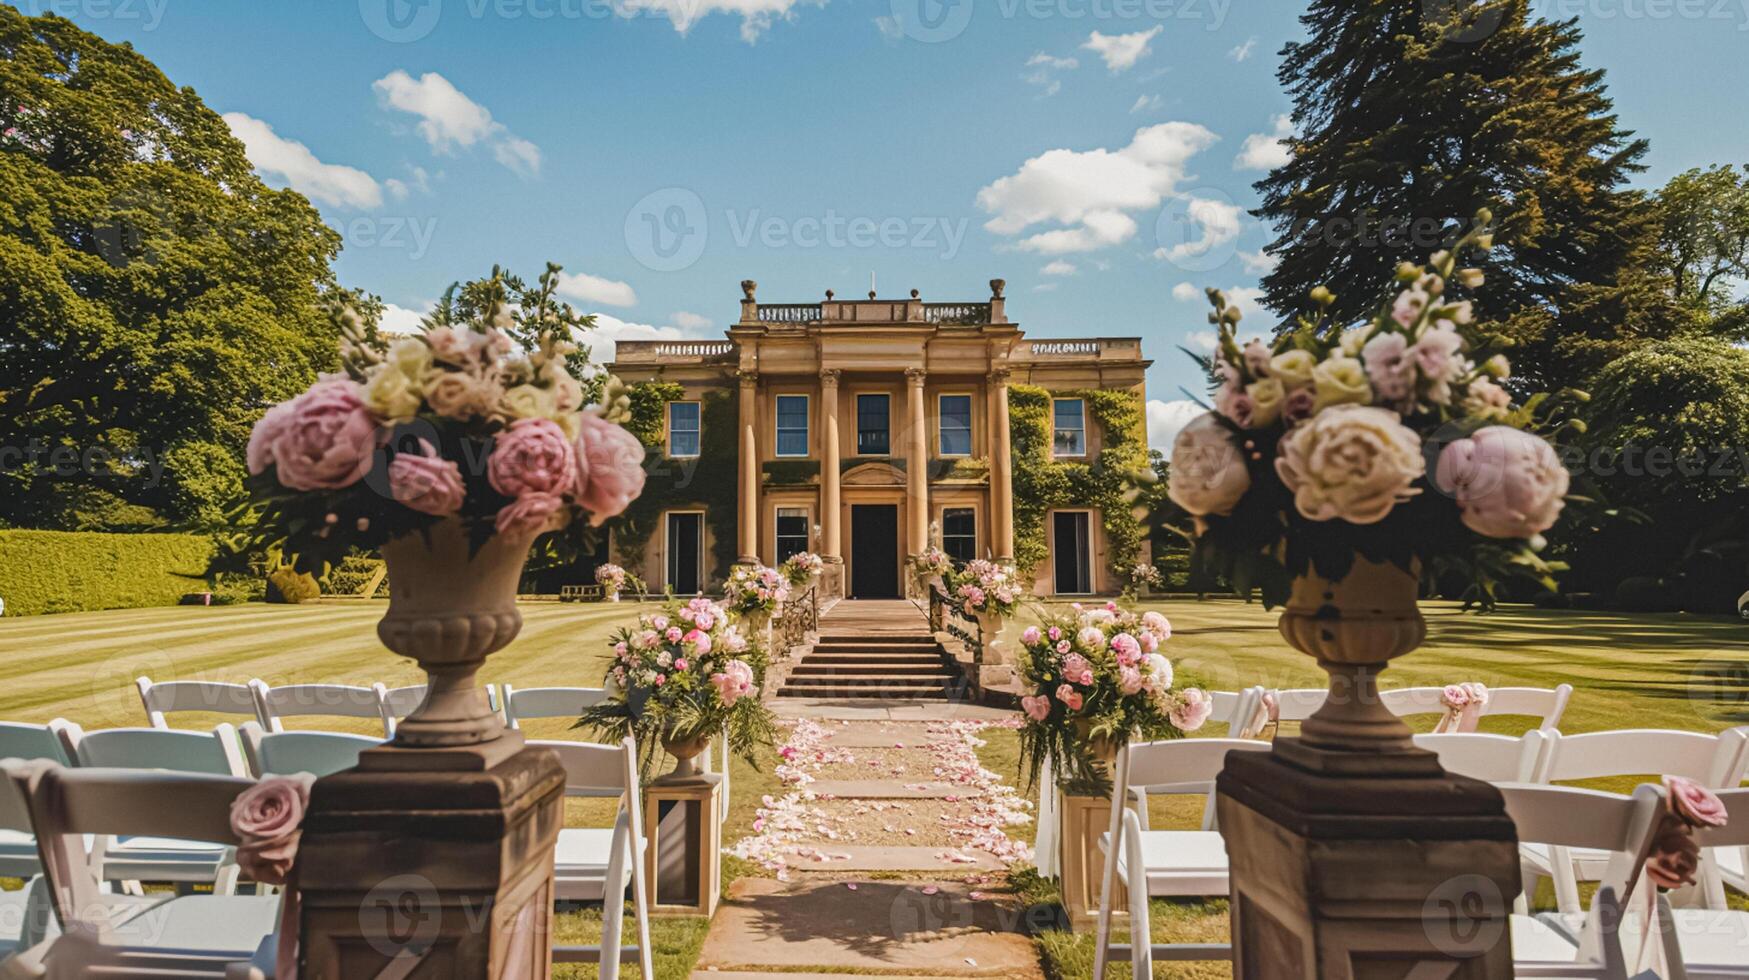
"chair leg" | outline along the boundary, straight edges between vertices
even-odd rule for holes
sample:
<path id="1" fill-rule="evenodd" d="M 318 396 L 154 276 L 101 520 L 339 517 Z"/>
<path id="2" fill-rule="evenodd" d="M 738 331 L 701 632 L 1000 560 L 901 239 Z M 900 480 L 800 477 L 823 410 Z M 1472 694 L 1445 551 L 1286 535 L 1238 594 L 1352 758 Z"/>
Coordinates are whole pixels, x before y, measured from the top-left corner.
<path id="1" fill-rule="evenodd" d="M 645 881 L 644 864 L 642 857 L 633 850 L 632 857 L 633 900 L 639 964 L 643 980 L 655 980 L 649 927 L 648 898 Z M 632 846 L 628 841 L 628 849 Z"/>
<path id="2" fill-rule="evenodd" d="M 599 980 L 617 980 L 619 974 L 621 941 L 623 931 L 624 895 L 627 870 L 624 865 L 629 848 L 617 845 L 609 862 L 603 885 L 603 925 L 600 945 Z"/>
<path id="3" fill-rule="evenodd" d="M 1127 837 L 1126 862 L 1129 869 L 1130 925 L 1132 980 L 1149 980 L 1152 976 L 1152 946 L 1147 869 L 1143 859 L 1139 833 L 1129 833 Z"/>

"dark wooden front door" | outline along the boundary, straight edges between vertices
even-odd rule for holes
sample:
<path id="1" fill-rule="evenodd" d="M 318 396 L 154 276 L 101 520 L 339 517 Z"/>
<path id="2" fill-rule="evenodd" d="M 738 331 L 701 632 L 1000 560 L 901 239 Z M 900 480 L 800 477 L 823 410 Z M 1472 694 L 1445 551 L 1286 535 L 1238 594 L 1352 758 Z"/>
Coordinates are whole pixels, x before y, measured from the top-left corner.
<path id="1" fill-rule="evenodd" d="M 1055 591 L 1060 594 L 1087 594 L 1092 592 L 1089 539 L 1089 515 L 1085 512 L 1058 512 L 1053 515 L 1054 540 L 1052 544 Z"/>
<path id="2" fill-rule="evenodd" d="M 852 505 L 851 510 L 851 594 L 853 598 L 896 598 L 900 597 L 898 571 L 898 530 L 896 505 Z"/>
<path id="3" fill-rule="evenodd" d="M 669 513 L 667 517 L 667 582 L 675 595 L 694 595 L 700 591 L 700 574 L 702 543 L 702 515 L 695 513 Z"/>

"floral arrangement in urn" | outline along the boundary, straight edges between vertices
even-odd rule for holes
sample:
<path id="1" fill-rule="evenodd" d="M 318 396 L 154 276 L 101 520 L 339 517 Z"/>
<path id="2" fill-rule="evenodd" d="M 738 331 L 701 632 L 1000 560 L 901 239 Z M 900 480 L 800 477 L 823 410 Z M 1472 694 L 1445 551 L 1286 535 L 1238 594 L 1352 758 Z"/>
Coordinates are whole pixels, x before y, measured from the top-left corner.
<path id="1" fill-rule="evenodd" d="M 646 774 L 650 771 L 658 744 L 679 761 L 674 776 L 693 774 L 693 760 L 714 736 L 726 730 L 731 749 L 755 767 L 757 748 L 771 745 L 775 732 L 773 716 L 758 697 L 765 670 L 764 653 L 754 646 L 722 605 L 700 597 L 661 612 L 640 616 L 635 628 L 621 628 L 611 640 L 614 659 L 606 674 L 607 699 L 585 711 L 578 723 L 614 740 L 632 735 L 638 747 Z"/>
<path id="2" fill-rule="evenodd" d="M 1146 562 L 1136 564 L 1130 571 L 1130 582 L 1132 587 L 1137 589 L 1148 588 L 1158 588 L 1163 582 L 1163 576 L 1157 566 Z"/>
<path id="3" fill-rule="evenodd" d="M 824 569 L 824 560 L 820 555 L 809 552 L 801 552 L 791 556 L 782 563 L 780 570 L 791 587 L 799 587 L 822 574 Z"/>
<path id="4" fill-rule="evenodd" d="M 777 569 L 762 565 L 744 564 L 733 567 L 724 587 L 724 603 L 729 612 L 738 617 L 772 613 L 789 595 L 790 583 L 785 574 Z"/>
<path id="5" fill-rule="evenodd" d="M 1335 297 L 1323 286 L 1311 291 L 1315 311 L 1273 342 L 1236 340 L 1239 313 L 1218 290 L 1209 290 L 1220 342 L 1209 366 L 1219 382 L 1212 411 L 1192 421 L 1174 443 L 1169 472 L 1168 495 L 1197 519 L 1198 558 L 1244 591 L 1259 589 L 1269 607 L 1285 602 L 1293 578 L 1310 574 L 1341 581 L 1359 559 L 1411 572 L 1428 566 L 1458 571 L 1473 585 L 1471 599 L 1489 605 L 1500 580 L 1526 573 L 1552 587 L 1556 565 L 1540 559 L 1541 534 L 1556 522 L 1569 490 L 1569 474 L 1543 433 L 1561 426 L 1543 395 L 1516 406 L 1504 386 L 1511 370 L 1495 339 L 1477 328 L 1470 300 L 1452 295 L 1481 288 L 1482 271 L 1457 265 L 1466 250 L 1491 248 L 1490 214 L 1483 210 L 1470 232 L 1423 267 L 1406 262 L 1396 271 L 1396 292 L 1370 321 L 1344 325 L 1326 314 Z"/>
<path id="6" fill-rule="evenodd" d="M 1005 617 L 1011 615 L 1026 592 L 1020 585 L 1018 572 L 1013 565 L 977 559 L 967 563 L 963 569 L 952 573 L 948 578 L 952 597 L 968 615 L 989 615 Z"/>
<path id="7" fill-rule="evenodd" d="M 956 572 L 951 557 L 939 547 L 931 545 L 925 548 L 922 552 L 907 559 L 915 580 L 922 589 L 937 581 L 946 584 Z"/>
<path id="8" fill-rule="evenodd" d="M 1020 731 L 1022 764 L 1035 782 L 1048 758 L 1060 785 L 1073 791 L 1094 794 L 1109 792 L 1109 764 L 1132 736 L 1153 740 L 1176 737 L 1202 727 L 1213 710 L 1208 694 L 1196 688 L 1174 689 L 1174 667 L 1161 651 L 1171 634 L 1169 621 L 1156 611 L 1138 615 L 1110 603 L 1090 609 L 1075 603 L 1072 615 L 1050 617 L 1022 632 L 1019 666 L 1025 686 L 1034 692 L 1020 699 L 1027 721 Z"/>
<path id="9" fill-rule="evenodd" d="M 610 601 L 617 601 L 620 594 L 630 585 L 635 588 L 642 589 L 642 584 L 623 567 L 612 563 L 604 563 L 595 569 L 595 579 L 602 587 L 604 598 Z"/>

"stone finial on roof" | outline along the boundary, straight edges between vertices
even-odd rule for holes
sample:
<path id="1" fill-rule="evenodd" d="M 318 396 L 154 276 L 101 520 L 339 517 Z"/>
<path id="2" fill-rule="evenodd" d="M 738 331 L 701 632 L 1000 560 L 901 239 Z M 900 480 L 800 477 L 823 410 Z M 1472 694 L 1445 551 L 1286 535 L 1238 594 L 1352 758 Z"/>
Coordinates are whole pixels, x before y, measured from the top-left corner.
<path id="1" fill-rule="evenodd" d="M 1006 284 L 1004 279 L 997 278 L 989 281 L 993 300 L 1003 298 L 1004 290 Z"/>
<path id="2" fill-rule="evenodd" d="M 753 279 L 741 280 L 740 285 L 743 291 L 745 300 L 751 301 L 756 298 L 757 283 Z"/>

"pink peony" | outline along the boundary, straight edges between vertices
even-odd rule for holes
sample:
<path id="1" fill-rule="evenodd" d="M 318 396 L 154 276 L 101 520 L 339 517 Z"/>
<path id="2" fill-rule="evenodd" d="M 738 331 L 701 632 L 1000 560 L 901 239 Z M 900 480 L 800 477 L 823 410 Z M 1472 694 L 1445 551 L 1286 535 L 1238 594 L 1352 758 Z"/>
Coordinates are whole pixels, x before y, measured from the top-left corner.
<path id="1" fill-rule="evenodd" d="M 752 670 L 749 665 L 739 660 L 730 660 L 725 666 L 722 672 L 712 674 L 710 680 L 726 707 L 732 706 L 740 698 L 755 693 Z M 786 760 L 793 756 L 793 752 L 785 756 Z"/>
<path id="2" fill-rule="evenodd" d="M 1119 668 L 1119 688 L 1122 694 L 1127 696 L 1136 694 L 1141 690 L 1143 682 L 1141 672 L 1135 666 L 1124 666 Z"/>
<path id="3" fill-rule="evenodd" d="M 236 856 L 238 865 L 250 880 L 272 885 L 285 885 L 295 863 L 313 775 L 301 773 L 293 776 L 271 776 L 263 779 L 237 796 L 232 805 L 229 818 L 231 829 L 240 841 Z"/>
<path id="4" fill-rule="evenodd" d="M 1377 397 L 1381 402 L 1398 403 L 1406 401 L 1413 392 L 1413 366 L 1408 353 L 1408 341 L 1403 335 L 1395 333 L 1379 333 L 1366 343 L 1362 350 L 1362 360 Z"/>
<path id="5" fill-rule="evenodd" d="M 1070 685 L 1065 683 L 1059 686 L 1056 692 L 1056 697 L 1064 703 L 1072 711 L 1079 711 L 1083 703 L 1082 695 L 1076 692 Z"/>
<path id="6" fill-rule="evenodd" d="M 1214 414 L 1204 414 L 1191 421 L 1175 438 L 1168 470 L 1168 492 L 1171 499 L 1193 515 L 1229 514 L 1250 488 L 1251 480 L 1245 459 L 1230 430 Z"/>
<path id="7" fill-rule="evenodd" d="M 419 452 L 403 452 L 397 454 L 388 469 L 390 491 L 394 499 L 413 510 L 437 516 L 453 515 L 461 509 L 465 493 L 458 465 L 439 456 L 436 449 L 427 440 L 419 439 Z"/>
<path id="8" fill-rule="evenodd" d="M 1211 716 L 1213 709 L 1212 699 L 1202 690 L 1195 688 L 1186 688 L 1179 692 L 1178 699 L 1169 712 L 1169 719 L 1175 727 L 1184 732 L 1191 732 L 1200 728 Z"/>
<path id="9" fill-rule="evenodd" d="M 679 658 L 674 661 L 673 665 L 675 670 L 682 671 L 688 670 L 689 665 L 689 661 L 684 658 Z"/>
<path id="10" fill-rule="evenodd" d="M 1021 701 L 1023 711 L 1036 722 L 1042 722 L 1047 719 L 1051 711 L 1050 698 L 1043 696 L 1022 696 Z"/>
<path id="11" fill-rule="evenodd" d="M 272 441 L 247 455 L 264 466 L 269 459 L 276 465 L 278 481 L 287 488 L 303 491 L 344 488 L 360 480 L 371 468 L 376 450 L 385 437 L 365 406 L 361 387 L 347 379 L 323 379 L 285 406 L 284 414 L 271 411 L 258 423 L 257 432 L 265 428 L 263 439 Z"/>
<path id="12" fill-rule="evenodd" d="M 246 449 L 246 466 L 250 475 L 258 475 L 273 463 L 273 443 L 283 431 L 291 416 L 292 402 L 288 401 L 272 406 L 254 426 Z"/>
<path id="13" fill-rule="evenodd" d="M 638 497 L 645 485 L 644 448 L 637 438 L 623 428 L 590 413 L 584 413 L 579 418 L 579 431 L 576 441 L 575 483 L 577 500 L 590 514 L 590 523 L 594 527 L 623 512 L 630 502 Z"/>
<path id="14" fill-rule="evenodd" d="M 1137 639 L 1129 633 L 1119 633 L 1111 639 L 1111 647 L 1116 657 L 1121 664 L 1133 664 L 1139 657 L 1141 653 L 1141 646 Z"/>
<path id="15" fill-rule="evenodd" d="M 496 436 L 488 463 L 488 478 L 493 488 L 505 496 L 518 497 L 529 494 L 558 495 L 574 488 L 575 450 L 560 427 L 549 418 L 518 419 Z"/>
<path id="16" fill-rule="evenodd" d="M 666 629 L 665 634 L 667 640 L 672 643 L 679 643 L 684 635 L 683 631 L 679 627 L 671 626 Z"/>
<path id="17" fill-rule="evenodd" d="M 1418 288 L 1410 288 L 1400 293 L 1393 304 L 1392 319 L 1401 326 L 1409 327 L 1418 319 L 1428 303 L 1429 297 L 1427 293 Z"/>
<path id="18" fill-rule="evenodd" d="M 1489 426 L 1446 446 L 1439 456 L 1435 474 L 1438 487 L 1457 501 L 1464 524 L 1483 536 L 1498 538 L 1529 538 L 1550 528 L 1560 516 L 1571 477 L 1552 448 L 1537 436 L 1506 426 Z"/>
<path id="19" fill-rule="evenodd" d="M 683 638 L 683 643 L 692 645 L 699 655 L 708 654 L 713 646 L 709 634 L 697 629 L 695 629 L 685 634 Z"/>
<path id="20" fill-rule="evenodd" d="M 563 498 L 553 494 L 529 493 L 518 497 L 498 512 L 495 523 L 498 534 L 514 537 L 532 536 L 544 530 L 564 508 Z"/>
<path id="21" fill-rule="evenodd" d="M 1023 644 L 1030 646 L 1035 646 L 1041 641 L 1041 631 L 1035 626 L 1029 626 L 1023 632 L 1021 637 Z"/>

